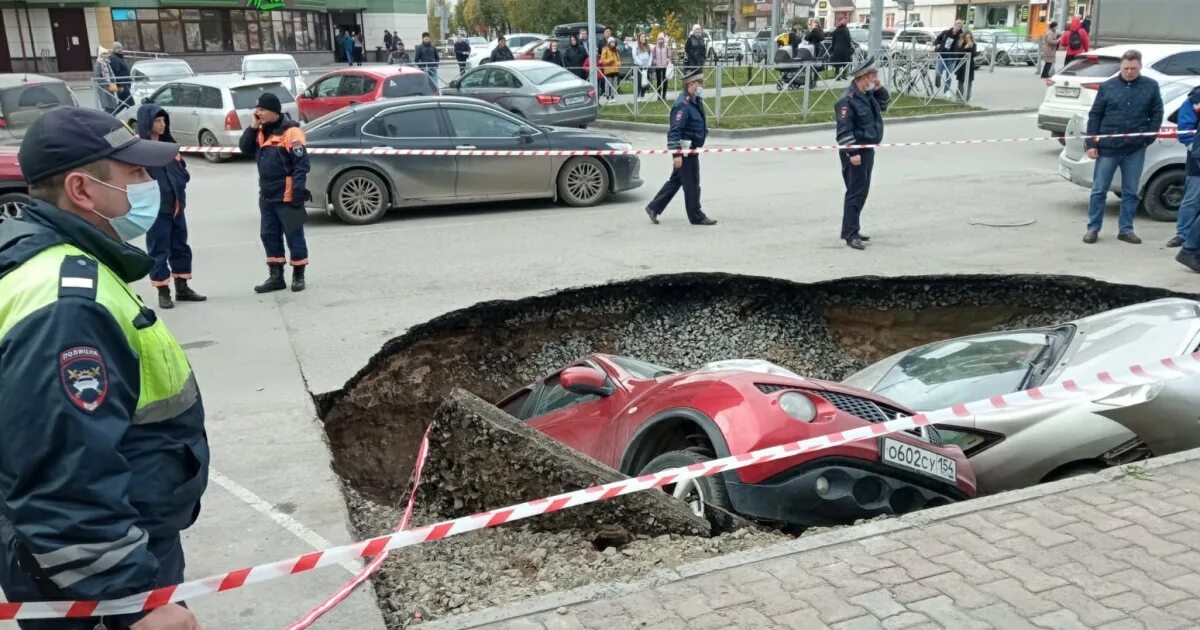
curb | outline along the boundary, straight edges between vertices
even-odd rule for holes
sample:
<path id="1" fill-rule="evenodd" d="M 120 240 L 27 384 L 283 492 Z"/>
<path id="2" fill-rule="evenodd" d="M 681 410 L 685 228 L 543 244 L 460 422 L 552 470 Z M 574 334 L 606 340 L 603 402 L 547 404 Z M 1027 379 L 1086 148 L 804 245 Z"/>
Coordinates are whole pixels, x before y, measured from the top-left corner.
<path id="1" fill-rule="evenodd" d="M 920 528 L 941 521 L 972 513 L 1054 495 L 1085 487 L 1113 482 L 1124 476 L 1122 467 L 1115 467 L 1094 474 L 1071 478 L 930 509 L 891 519 L 869 522 L 759 548 L 684 564 L 672 569 L 660 569 L 636 581 L 589 585 L 462 615 L 426 622 L 420 627 L 431 630 L 469 629 L 513 620 L 566 607 L 630 594 L 718 571 L 905 530 Z M 1148 460 L 1142 467 L 1147 471 L 1200 460 L 1200 448 Z"/>
<path id="2" fill-rule="evenodd" d="M 829 122 L 735 130 L 726 130 L 714 129 L 709 131 L 708 137 L 715 139 L 741 139 L 769 137 L 777 135 L 836 129 L 836 122 Z M 999 116 L 1021 114 L 1036 112 L 1038 108 L 1010 108 L 922 115 L 885 119 L 885 125 L 922 122 L 933 120 L 939 120 Z M 593 129 L 666 134 L 668 126 L 664 124 L 617 121 L 599 119 L 588 126 Z"/>

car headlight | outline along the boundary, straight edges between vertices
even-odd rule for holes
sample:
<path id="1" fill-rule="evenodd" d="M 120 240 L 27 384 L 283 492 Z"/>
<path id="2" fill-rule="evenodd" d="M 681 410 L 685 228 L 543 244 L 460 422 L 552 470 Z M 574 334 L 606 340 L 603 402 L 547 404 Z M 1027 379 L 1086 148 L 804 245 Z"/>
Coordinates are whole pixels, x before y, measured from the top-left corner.
<path id="1" fill-rule="evenodd" d="M 629 150 L 633 149 L 633 145 L 629 143 L 621 142 L 610 142 L 605 144 L 611 149 L 616 150 Z"/>
<path id="2" fill-rule="evenodd" d="M 785 413 L 794 419 L 805 422 L 810 422 L 816 418 L 817 412 L 815 404 L 806 396 L 802 394 L 794 392 L 790 392 L 782 395 L 779 399 L 779 406 Z"/>

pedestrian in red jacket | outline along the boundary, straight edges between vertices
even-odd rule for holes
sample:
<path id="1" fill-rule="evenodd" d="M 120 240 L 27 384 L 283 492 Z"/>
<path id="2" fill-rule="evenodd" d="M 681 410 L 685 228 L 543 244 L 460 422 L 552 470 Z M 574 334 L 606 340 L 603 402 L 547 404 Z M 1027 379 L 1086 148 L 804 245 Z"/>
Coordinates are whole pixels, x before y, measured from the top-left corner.
<path id="1" fill-rule="evenodd" d="M 1069 64 L 1077 57 L 1086 53 L 1090 50 L 1090 41 L 1088 32 L 1083 28 L 1080 17 L 1076 16 L 1071 19 L 1069 29 L 1063 35 L 1060 41 L 1060 47 L 1066 51 L 1065 63 Z"/>

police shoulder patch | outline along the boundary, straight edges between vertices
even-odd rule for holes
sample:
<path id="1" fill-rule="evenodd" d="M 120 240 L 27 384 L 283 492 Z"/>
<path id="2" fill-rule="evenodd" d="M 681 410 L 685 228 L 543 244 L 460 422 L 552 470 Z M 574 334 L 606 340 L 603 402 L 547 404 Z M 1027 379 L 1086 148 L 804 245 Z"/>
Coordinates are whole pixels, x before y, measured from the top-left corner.
<path id="1" fill-rule="evenodd" d="M 844 119 L 848 116 L 849 111 L 848 106 L 845 105 L 841 105 L 839 113 L 840 117 Z"/>
<path id="2" fill-rule="evenodd" d="M 685 113 L 682 109 L 680 109 L 676 112 L 675 119 L 677 122 L 682 121 L 683 118 Z"/>
<path id="3" fill-rule="evenodd" d="M 103 404 L 107 396 L 109 385 L 103 357 L 98 349 L 92 346 L 73 346 L 62 351 L 59 356 L 60 365 L 59 370 L 61 381 L 68 399 L 77 407 L 86 413 L 92 413 Z"/>
<path id="4" fill-rule="evenodd" d="M 305 147 L 297 142 L 293 144 L 292 152 L 295 156 L 300 157 L 305 154 Z"/>

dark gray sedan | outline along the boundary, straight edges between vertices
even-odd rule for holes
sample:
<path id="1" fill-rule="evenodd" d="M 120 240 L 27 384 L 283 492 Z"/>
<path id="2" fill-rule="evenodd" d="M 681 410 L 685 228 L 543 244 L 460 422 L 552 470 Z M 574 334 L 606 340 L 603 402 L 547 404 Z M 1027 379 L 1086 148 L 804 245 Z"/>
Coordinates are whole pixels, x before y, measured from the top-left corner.
<path id="1" fill-rule="evenodd" d="M 598 111 L 596 95 L 590 84 L 561 67 L 547 62 L 531 60 L 519 60 L 484 64 L 451 81 L 442 94 L 467 96 L 490 102 L 508 111 L 537 124 L 569 126 L 583 126 L 596 120 Z"/>
<path id="2" fill-rule="evenodd" d="M 379 220 L 389 209 L 396 208 L 537 198 L 554 198 L 572 206 L 591 206 L 615 193 L 642 186 L 638 156 L 571 157 L 541 156 L 519 157 L 348 155 L 312 154 L 307 186 L 313 198 L 309 205 L 324 209 L 349 224 L 366 224 Z M 615 136 L 582 130 L 534 125 L 492 105 L 471 98 L 430 96 L 383 100 L 350 106 L 313 121 L 305 129 L 309 148 L 366 148 L 492 150 L 625 150 L 633 147 Z"/>

